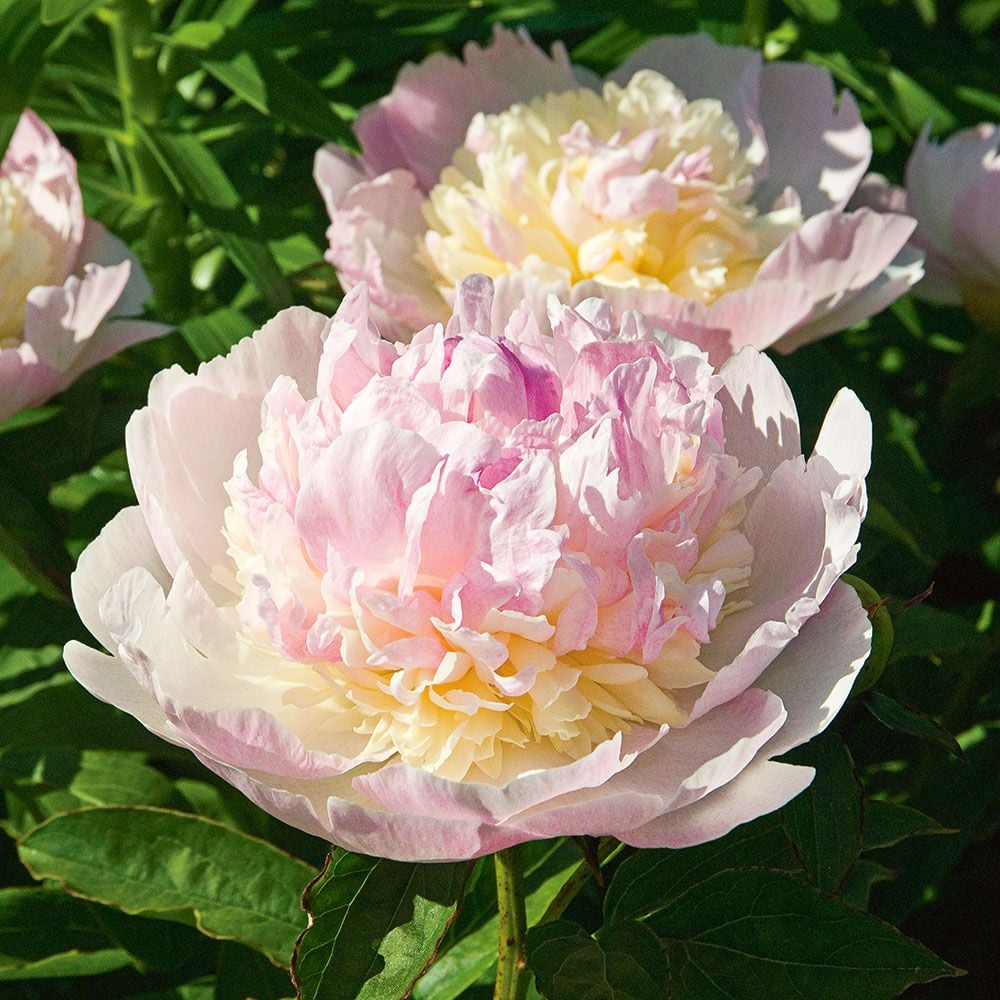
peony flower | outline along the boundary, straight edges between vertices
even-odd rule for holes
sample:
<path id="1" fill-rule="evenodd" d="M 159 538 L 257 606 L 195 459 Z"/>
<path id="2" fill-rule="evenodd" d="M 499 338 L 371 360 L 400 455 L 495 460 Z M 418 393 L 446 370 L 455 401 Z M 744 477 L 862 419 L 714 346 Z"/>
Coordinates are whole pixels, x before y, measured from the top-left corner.
<path id="1" fill-rule="evenodd" d="M 0 422 L 25 406 L 39 404 L 70 385 L 79 375 L 130 344 L 162 335 L 169 327 L 122 317 L 138 314 L 152 289 L 126 245 L 84 214 L 75 161 L 44 122 L 31 110 L 23 112 L 0 167 Z"/>
<path id="2" fill-rule="evenodd" d="M 920 277 L 920 254 L 905 245 L 914 221 L 903 216 L 844 210 L 871 157 L 871 139 L 848 92 L 837 103 L 830 74 L 817 67 L 792 63 L 764 63 L 755 49 L 718 45 L 706 35 L 662 37 L 643 45 L 604 83 L 571 66 L 561 45 L 548 57 L 527 37 L 498 29 L 490 47 L 466 46 L 463 62 L 439 53 L 402 70 L 390 95 L 363 109 L 355 125 L 360 159 L 330 145 L 317 153 L 315 176 L 331 217 L 328 257 L 346 290 L 365 280 L 394 337 L 405 338 L 429 322 L 447 320 L 458 281 L 474 272 L 493 277 L 501 300 L 530 297 L 543 324 L 546 292 L 572 303 L 594 296 L 653 315 L 672 332 L 695 341 L 718 363 L 745 345 L 787 350 L 860 321 L 887 306 Z"/>
<path id="3" fill-rule="evenodd" d="M 914 287 L 913 295 L 940 305 L 964 305 L 976 321 L 988 326 L 1000 327 L 1000 244 L 997 240 L 1000 212 L 1000 126 L 986 124 L 956 132 L 940 145 L 930 141 L 928 128 L 921 134 L 906 166 L 905 189 L 889 185 L 884 177 L 874 174 L 864 179 L 856 201 L 889 212 L 910 212 L 917 219 L 917 229 L 911 242 L 925 253 L 926 276 Z"/>
<path id="4" fill-rule="evenodd" d="M 406 860 L 463 859 L 541 837 L 608 834 L 639 846 L 697 844 L 782 805 L 809 784 L 813 771 L 772 760 L 824 728 L 839 708 L 870 648 L 869 620 L 853 590 L 837 578 L 855 560 L 871 441 L 869 416 L 847 389 L 836 396 L 810 460 L 800 454 L 796 413 L 787 387 L 767 357 L 746 348 L 716 372 L 693 345 L 661 335 L 638 313 L 626 313 L 618 326 L 607 303 L 591 299 L 574 308 L 549 300 L 551 337 L 543 336 L 526 302 L 504 317 L 487 278 L 465 281 L 448 324 L 428 326 L 406 347 L 380 338 L 365 284 L 356 285 L 331 321 L 304 308 L 291 308 L 198 372 L 160 371 L 127 430 L 127 453 L 140 505 L 121 512 L 80 557 L 72 588 L 81 618 L 110 655 L 72 641 L 65 650 L 68 668 L 86 688 L 184 748 L 274 816 L 352 850 Z"/>

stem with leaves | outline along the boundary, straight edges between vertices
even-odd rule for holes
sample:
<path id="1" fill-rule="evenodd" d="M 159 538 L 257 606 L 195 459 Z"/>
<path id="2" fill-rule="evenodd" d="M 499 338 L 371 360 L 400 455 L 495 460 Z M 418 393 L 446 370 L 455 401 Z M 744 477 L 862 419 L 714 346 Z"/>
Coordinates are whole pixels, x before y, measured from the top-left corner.
<path id="1" fill-rule="evenodd" d="M 525 956 L 526 920 L 522 865 L 518 847 L 513 847 L 494 854 L 499 915 L 498 961 L 494 1000 L 525 1000 L 530 979 Z"/>

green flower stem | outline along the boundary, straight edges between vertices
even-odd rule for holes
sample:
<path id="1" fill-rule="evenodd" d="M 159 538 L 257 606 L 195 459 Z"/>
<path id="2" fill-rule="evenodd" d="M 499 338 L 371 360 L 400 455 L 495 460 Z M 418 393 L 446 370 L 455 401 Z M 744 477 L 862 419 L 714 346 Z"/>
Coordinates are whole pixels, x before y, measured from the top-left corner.
<path id="1" fill-rule="evenodd" d="M 768 14 L 768 0 L 746 0 L 745 12 L 742 27 L 743 41 L 747 44 L 759 49 L 763 44 L 767 30 Z"/>
<path id="2" fill-rule="evenodd" d="M 525 956 L 526 921 L 522 866 L 518 847 L 502 850 L 494 855 L 499 916 L 498 961 L 494 1000 L 525 1000 L 530 979 Z"/>

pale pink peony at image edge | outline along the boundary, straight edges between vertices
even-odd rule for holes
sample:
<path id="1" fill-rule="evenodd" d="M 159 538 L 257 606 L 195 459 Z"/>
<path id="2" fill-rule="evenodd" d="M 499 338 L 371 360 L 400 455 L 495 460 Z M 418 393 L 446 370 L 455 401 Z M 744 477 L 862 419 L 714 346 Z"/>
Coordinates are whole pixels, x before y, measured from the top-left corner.
<path id="1" fill-rule="evenodd" d="M 162 324 L 128 318 L 139 313 L 152 290 L 139 264 L 122 241 L 84 214 L 75 161 L 37 114 L 27 109 L 21 116 L 0 167 L 0 422 L 25 407 L 41 403 L 68 387 L 79 375 L 131 344 L 162 335 L 171 328 Z"/>
<path id="2" fill-rule="evenodd" d="M 429 326 L 407 347 L 380 339 L 365 285 L 355 287 L 332 320 L 303 308 L 287 309 L 229 353 L 188 374 L 176 368 L 159 373 L 127 430 L 128 458 L 140 506 L 122 511 L 82 555 L 72 583 L 78 613 L 108 655 L 74 641 L 66 647 L 66 665 L 86 688 L 194 755 L 263 808 L 293 826 L 359 852 L 418 862 L 470 858 L 533 839 L 572 834 L 613 835 L 633 845 L 680 847 L 703 842 L 781 806 L 810 783 L 813 770 L 772 759 L 824 730 L 843 703 L 871 645 L 869 620 L 853 590 L 837 580 L 855 558 L 871 444 L 870 419 L 852 392 L 837 394 L 809 461 L 800 454 L 797 418 L 789 390 L 767 357 L 746 348 L 715 372 L 692 345 L 666 337 L 635 312 L 618 317 L 599 299 L 571 308 L 551 299 L 544 337 L 528 303 L 506 313 L 487 279 L 466 280 L 447 326 Z"/>
<path id="3" fill-rule="evenodd" d="M 1000 125 L 984 123 L 976 127 L 959 130 L 938 144 L 930 139 L 930 126 L 923 128 L 906 165 L 904 188 L 892 185 L 881 175 L 873 174 L 863 179 L 854 203 L 886 212 L 906 212 L 916 217 L 917 227 L 911 242 L 925 253 L 925 276 L 913 287 L 914 296 L 941 305 L 963 305 L 982 325 L 1000 328 L 1000 240 L 996 239 L 1000 221 Z"/>

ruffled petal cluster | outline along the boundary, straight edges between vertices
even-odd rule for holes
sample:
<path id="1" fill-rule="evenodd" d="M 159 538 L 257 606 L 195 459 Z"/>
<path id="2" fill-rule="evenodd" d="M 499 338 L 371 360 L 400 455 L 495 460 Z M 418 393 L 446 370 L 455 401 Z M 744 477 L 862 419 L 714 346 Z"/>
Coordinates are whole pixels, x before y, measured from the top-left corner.
<path id="1" fill-rule="evenodd" d="M 529 301 L 509 310 L 487 277 L 463 282 L 448 321 L 422 329 L 407 346 L 382 339 L 367 285 L 357 285 L 331 320 L 303 308 L 287 310 L 229 353 L 189 374 L 175 368 L 159 374 L 127 431 L 127 451 L 139 504 L 117 516 L 81 557 L 72 585 L 80 615 L 108 654 L 72 642 L 65 661 L 82 685 L 196 756 L 274 816 L 353 850 L 404 860 L 472 858 L 525 840 L 562 835 L 614 835 L 631 844 L 680 846 L 705 841 L 782 804 L 808 784 L 812 771 L 771 759 L 825 728 L 844 700 L 871 644 L 867 615 L 852 589 L 836 581 L 855 557 L 870 449 L 869 417 L 850 391 L 837 395 L 809 461 L 800 454 L 796 413 L 787 387 L 767 358 L 747 348 L 716 371 L 692 344 L 668 337 L 646 318 L 592 298 L 572 308 L 550 298 L 544 335 Z"/>
<path id="2" fill-rule="evenodd" d="M 23 407 L 39 403 L 65 388 L 82 373 L 132 343 L 158 336 L 169 328 L 159 324 L 122 318 L 139 313 L 152 288 L 126 246 L 94 221 L 84 216 L 75 162 L 48 127 L 32 111 L 24 111 L 0 166 L 0 421 Z"/>
<path id="3" fill-rule="evenodd" d="M 963 305 L 977 321 L 989 327 L 1000 328 L 1000 244 L 996 236 L 1000 220 L 1000 126 L 985 123 L 977 127 L 960 130 L 940 144 L 930 141 L 928 128 L 920 135 L 906 167 L 905 188 L 894 187 L 878 174 L 866 177 L 856 200 L 884 212 L 910 212 L 918 223 L 911 243 L 925 253 L 925 277 L 914 287 L 915 296 L 941 305 Z"/>
<path id="4" fill-rule="evenodd" d="M 756 50 L 720 45 L 703 35 L 658 38 L 641 47 L 603 84 L 570 66 L 561 47 L 548 57 L 527 37 L 498 29 L 490 47 L 466 46 L 463 62 L 440 54 L 402 70 L 390 95 L 363 110 L 356 125 L 360 159 L 328 146 L 318 153 L 314 173 L 330 214 L 328 258 L 346 289 L 366 281 L 389 333 L 405 340 L 428 322 L 447 320 L 459 281 L 470 273 L 485 273 L 496 280 L 498 296 L 512 302 L 526 296 L 544 328 L 546 293 L 573 304 L 598 295 L 621 309 L 638 309 L 708 352 L 715 364 L 747 345 L 789 350 L 879 312 L 921 276 L 920 253 L 905 244 L 914 224 L 906 215 L 844 210 L 871 158 L 871 138 L 849 93 L 836 100 L 829 73 L 806 64 L 764 63 Z"/>

